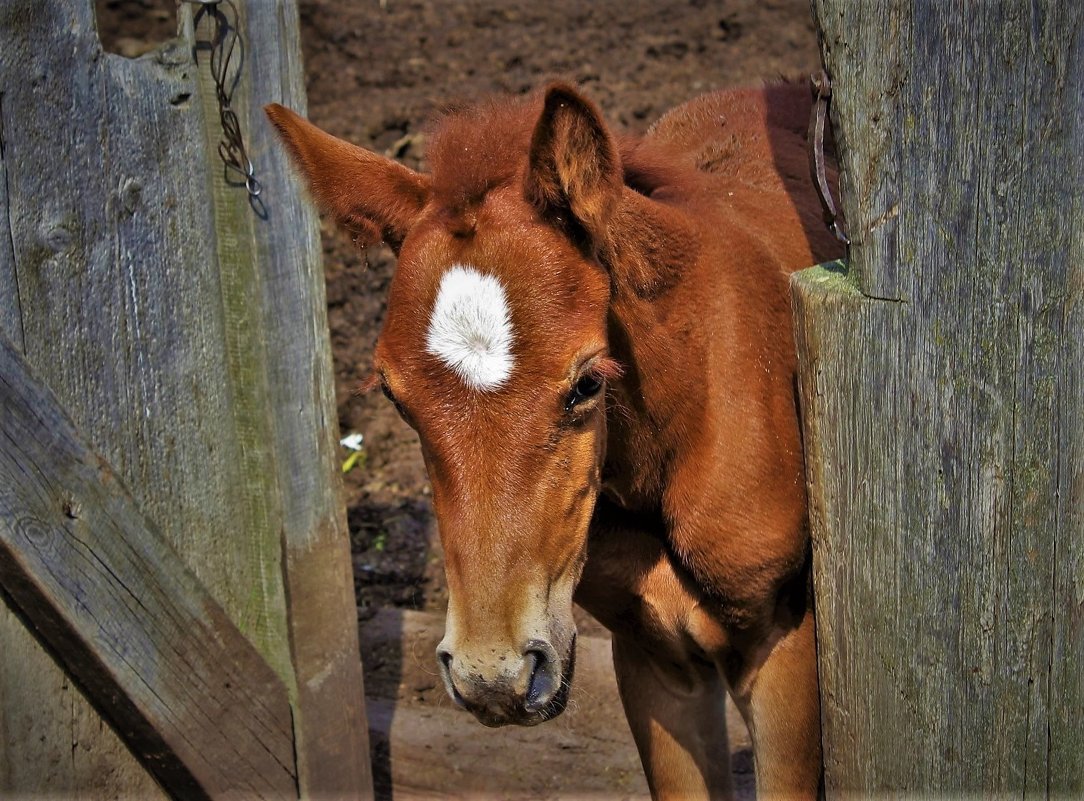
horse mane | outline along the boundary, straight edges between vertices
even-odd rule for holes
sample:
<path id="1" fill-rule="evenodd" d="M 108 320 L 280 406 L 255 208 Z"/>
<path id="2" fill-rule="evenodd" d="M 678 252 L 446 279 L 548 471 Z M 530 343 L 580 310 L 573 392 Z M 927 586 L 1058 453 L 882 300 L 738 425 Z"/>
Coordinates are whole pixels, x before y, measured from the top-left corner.
<path id="1" fill-rule="evenodd" d="M 522 179 L 533 132 L 542 110 L 544 90 L 537 90 L 522 96 L 497 96 L 447 109 L 432 122 L 427 133 L 427 159 L 432 178 L 432 192 L 439 203 L 454 215 L 459 215 L 480 204 L 488 192 Z M 619 133 L 615 138 L 623 168 L 625 185 L 643 195 L 649 196 L 660 188 L 678 185 L 695 178 L 695 168 L 648 138 Z"/>
<path id="2" fill-rule="evenodd" d="M 543 96 L 539 91 L 518 97 L 492 97 L 480 102 L 447 110 L 432 123 L 428 132 L 427 159 L 432 178 L 432 194 L 445 207 L 457 213 L 479 203 L 490 190 L 511 184 L 522 175 L 534 126 L 541 112 Z"/>

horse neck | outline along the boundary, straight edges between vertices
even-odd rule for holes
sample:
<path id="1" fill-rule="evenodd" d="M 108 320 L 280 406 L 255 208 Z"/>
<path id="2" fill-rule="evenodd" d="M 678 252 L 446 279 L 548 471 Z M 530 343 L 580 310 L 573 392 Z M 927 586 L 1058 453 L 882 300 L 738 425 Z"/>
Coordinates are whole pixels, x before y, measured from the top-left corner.
<path id="1" fill-rule="evenodd" d="M 704 341 L 695 325 L 697 311 L 689 303 L 696 298 L 687 285 L 695 271 L 700 249 L 697 232 L 690 218 L 678 208 L 646 198 L 627 188 L 614 218 L 603 257 L 610 271 L 612 287 L 609 327 L 611 354 L 625 367 L 623 376 L 612 383 L 609 396 L 607 457 L 604 472 L 604 487 L 623 507 L 640 509 L 659 508 L 673 463 L 689 451 L 706 405 Z"/>

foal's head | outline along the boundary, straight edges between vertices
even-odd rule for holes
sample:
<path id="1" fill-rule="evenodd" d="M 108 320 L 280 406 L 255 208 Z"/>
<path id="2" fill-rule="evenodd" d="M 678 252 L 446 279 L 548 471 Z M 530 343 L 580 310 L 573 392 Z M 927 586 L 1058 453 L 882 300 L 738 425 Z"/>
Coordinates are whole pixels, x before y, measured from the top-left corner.
<path id="1" fill-rule="evenodd" d="M 605 443 L 604 383 L 618 371 L 607 350 L 608 275 L 596 258 L 623 186 L 619 156 L 595 108 L 568 86 L 552 85 L 543 96 L 448 115 L 434 132 L 428 153 L 433 173 L 424 175 L 328 135 L 278 105 L 267 108 L 320 205 L 364 244 L 383 238 L 400 255 L 375 356 L 375 380 L 420 438 L 444 548 L 450 593 L 446 635 L 437 651 L 448 693 L 488 725 L 537 723 L 559 714 L 566 702 L 573 661 L 572 595 L 585 559 L 587 532 L 598 490 Z"/>

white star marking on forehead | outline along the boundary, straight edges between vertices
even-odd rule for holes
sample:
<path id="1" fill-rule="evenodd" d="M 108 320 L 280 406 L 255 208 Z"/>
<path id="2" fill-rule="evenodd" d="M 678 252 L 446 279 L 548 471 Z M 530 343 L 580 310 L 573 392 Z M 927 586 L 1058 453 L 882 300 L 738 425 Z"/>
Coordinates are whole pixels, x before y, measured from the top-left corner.
<path id="1" fill-rule="evenodd" d="M 449 268 L 443 275 L 429 324 L 427 336 L 427 351 L 436 356 L 470 387 L 482 391 L 496 390 L 507 381 L 515 364 L 511 349 L 514 337 L 505 290 L 498 278 L 481 273 L 473 267 L 457 264 Z"/>

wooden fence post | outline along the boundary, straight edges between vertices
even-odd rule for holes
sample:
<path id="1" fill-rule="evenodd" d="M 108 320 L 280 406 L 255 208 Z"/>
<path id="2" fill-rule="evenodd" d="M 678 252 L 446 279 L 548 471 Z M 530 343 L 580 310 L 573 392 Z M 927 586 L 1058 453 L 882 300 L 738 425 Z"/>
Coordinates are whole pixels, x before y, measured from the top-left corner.
<path id="1" fill-rule="evenodd" d="M 209 52 L 193 47 L 208 28 L 207 9 L 180 3 L 182 37 L 137 60 L 101 52 L 91 0 L 7 0 L 0 9 L 0 323 L 97 451 L 115 467 L 137 502 L 282 680 L 290 695 L 302 796 L 370 794 L 371 784 L 347 536 L 335 462 L 336 419 L 316 218 L 303 203 L 260 108 L 271 101 L 304 108 L 296 5 L 292 2 L 235 3 L 245 54 L 233 104 L 263 192 L 264 217 L 254 215 L 244 189 L 225 184 L 216 147 L 222 133 L 208 75 Z M 0 794 L 95 797 L 153 797 L 157 788 L 16 619 L 0 607 Z"/>
<path id="2" fill-rule="evenodd" d="M 843 205 L 852 238 L 849 261 L 799 273 L 793 280 L 811 504 L 827 790 L 830 797 L 900 794 L 1078 796 L 1084 792 L 1084 5 L 1060 2 L 941 3 L 936 0 L 813 0 L 825 61 L 833 82 L 833 117 L 840 156 Z"/>

